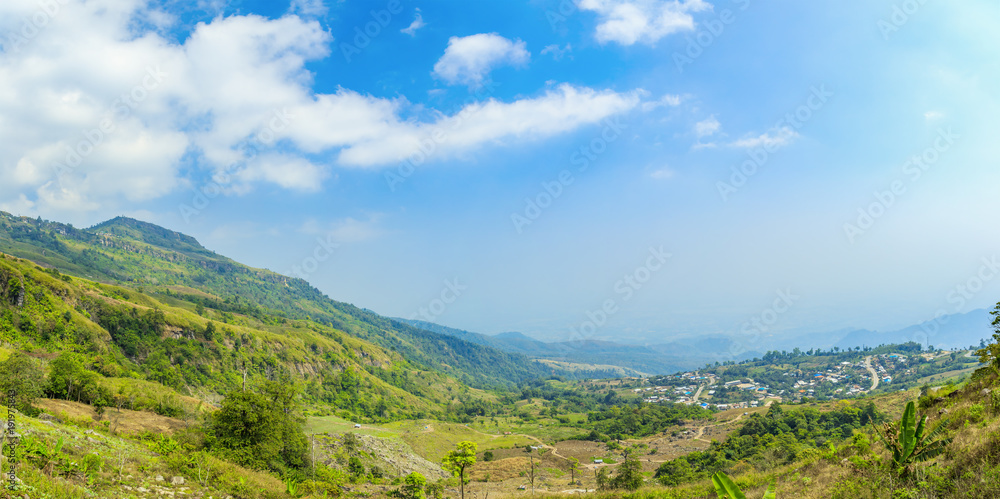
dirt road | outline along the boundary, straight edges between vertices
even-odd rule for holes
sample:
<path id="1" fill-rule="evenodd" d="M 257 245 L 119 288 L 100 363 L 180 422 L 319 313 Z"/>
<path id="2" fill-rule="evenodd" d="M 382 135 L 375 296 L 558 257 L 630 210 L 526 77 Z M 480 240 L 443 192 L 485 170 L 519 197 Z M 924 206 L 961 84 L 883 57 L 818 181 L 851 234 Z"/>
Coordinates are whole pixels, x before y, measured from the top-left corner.
<path id="1" fill-rule="evenodd" d="M 871 355 L 865 358 L 864 364 L 866 368 L 870 373 L 872 377 L 872 385 L 868 392 L 874 391 L 878 386 L 879 382 L 879 378 L 877 373 L 871 366 Z"/>

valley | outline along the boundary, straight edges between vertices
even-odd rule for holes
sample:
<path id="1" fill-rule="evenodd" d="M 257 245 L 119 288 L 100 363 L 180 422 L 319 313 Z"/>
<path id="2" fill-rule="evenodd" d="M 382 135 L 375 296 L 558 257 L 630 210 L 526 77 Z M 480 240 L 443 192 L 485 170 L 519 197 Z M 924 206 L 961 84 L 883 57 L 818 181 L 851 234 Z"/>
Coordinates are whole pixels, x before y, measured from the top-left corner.
<path id="1" fill-rule="evenodd" d="M 951 445 L 963 445 L 982 460 L 970 463 L 958 452 L 943 455 L 937 476 L 951 484 L 942 497 L 956 497 L 995 466 L 986 436 L 1000 423 L 992 390 L 997 375 L 980 361 L 994 359 L 993 348 L 940 350 L 915 343 L 767 352 L 753 358 L 715 362 L 668 374 L 650 375 L 626 365 L 596 363 L 539 351 L 558 347 L 509 334 L 522 351 L 493 345 L 496 339 L 421 324 L 409 325 L 327 298 L 304 282 L 244 266 L 203 249 L 193 238 L 123 218 L 87 230 L 4 215 L 0 219 L 0 334 L 0 382 L 25 398 L 16 404 L 13 464 L 19 486 L 33 498 L 133 497 L 181 496 L 246 498 L 399 497 L 408 482 L 421 477 L 420 496 L 461 496 L 463 485 L 444 465 L 465 445 L 472 463 L 463 469 L 464 492 L 472 497 L 527 497 L 535 493 L 621 497 L 636 489 L 650 497 L 702 497 L 713 474 L 722 470 L 751 490 L 776 477 L 783 496 L 824 497 L 850 489 L 849 477 L 861 472 L 872 485 L 896 479 L 873 429 L 897 418 L 910 400 L 948 432 Z M 594 351 L 629 351 L 620 345 L 593 344 Z M 828 492 L 811 492 L 813 483 L 824 483 Z M 919 493 L 928 488 L 915 482 L 906 486 Z M 953 467 L 970 470 L 972 476 L 955 475 Z"/>

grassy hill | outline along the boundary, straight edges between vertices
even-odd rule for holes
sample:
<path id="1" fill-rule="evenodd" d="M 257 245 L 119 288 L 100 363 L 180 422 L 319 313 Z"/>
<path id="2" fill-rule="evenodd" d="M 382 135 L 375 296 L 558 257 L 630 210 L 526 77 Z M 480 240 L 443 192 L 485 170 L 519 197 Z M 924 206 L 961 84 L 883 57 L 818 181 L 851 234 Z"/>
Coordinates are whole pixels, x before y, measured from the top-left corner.
<path id="1" fill-rule="evenodd" d="M 468 385 L 480 388 L 503 386 L 508 387 L 533 379 L 555 375 L 582 376 L 532 361 L 523 355 L 507 352 L 403 324 L 351 305 L 332 300 L 303 280 L 284 276 L 267 270 L 251 268 L 207 250 L 193 238 L 147 223 L 120 217 L 83 231 L 64 224 L 14 216 L 0 212 L 0 251 L 31 260 L 42 266 L 57 269 L 61 272 L 99 282 L 119 284 L 165 304 L 190 310 L 211 309 L 225 323 L 238 315 L 271 327 L 294 321 L 303 321 L 370 343 L 401 356 L 413 367 L 446 374 Z"/>

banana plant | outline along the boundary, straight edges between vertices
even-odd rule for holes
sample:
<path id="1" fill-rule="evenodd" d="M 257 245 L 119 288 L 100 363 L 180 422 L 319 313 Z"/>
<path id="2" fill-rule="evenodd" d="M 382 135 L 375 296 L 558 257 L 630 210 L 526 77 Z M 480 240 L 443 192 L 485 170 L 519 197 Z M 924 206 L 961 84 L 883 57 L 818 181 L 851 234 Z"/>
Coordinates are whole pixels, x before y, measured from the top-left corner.
<path id="1" fill-rule="evenodd" d="M 286 490 L 287 494 L 293 497 L 299 497 L 299 484 L 294 479 L 290 478 L 285 480 Z"/>
<path id="2" fill-rule="evenodd" d="M 714 487 L 719 499 L 747 499 L 745 495 L 728 476 L 721 472 L 718 472 L 713 475 L 712 479 Z M 763 499 L 776 499 L 776 486 L 774 481 L 772 481 L 765 492 Z"/>
<path id="3" fill-rule="evenodd" d="M 906 406 L 902 418 L 899 423 L 887 423 L 881 428 L 875 427 L 880 439 L 893 454 L 893 464 L 897 472 L 902 476 L 908 476 L 916 463 L 932 459 L 941 454 L 952 439 L 946 438 L 935 440 L 944 430 L 945 424 L 939 424 L 933 431 L 926 432 L 928 418 L 926 414 L 917 421 L 916 411 L 914 402 L 910 401 Z"/>
<path id="4" fill-rule="evenodd" d="M 28 436 L 22 440 L 23 455 L 40 469 L 47 474 L 51 474 L 53 465 L 59 460 L 64 444 L 64 439 L 60 436 L 54 447 L 49 447 L 42 439 L 32 436 Z"/>

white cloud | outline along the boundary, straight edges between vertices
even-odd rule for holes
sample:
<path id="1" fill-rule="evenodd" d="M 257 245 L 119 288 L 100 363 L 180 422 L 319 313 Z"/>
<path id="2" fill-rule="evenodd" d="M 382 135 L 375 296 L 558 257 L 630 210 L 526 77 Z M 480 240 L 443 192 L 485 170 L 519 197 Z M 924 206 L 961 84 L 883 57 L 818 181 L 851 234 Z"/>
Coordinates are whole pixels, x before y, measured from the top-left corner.
<path id="1" fill-rule="evenodd" d="M 679 95 L 666 94 L 658 100 L 644 102 L 642 105 L 642 112 L 649 112 L 658 108 L 666 106 L 669 107 L 675 107 L 680 105 L 682 101 L 682 97 Z"/>
<path id="2" fill-rule="evenodd" d="M 692 13 L 711 9 L 712 5 L 702 0 L 577 0 L 580 9 L 597 12 L 599 21 L 596 30 L 596 38 L 600 43 L 613 42 L 628 46 L 638 43 L 653 44 L 662 38 L 673 33 L 694 30 L 695 24 Z"/>
<path id="3" fill-rule="evenodd" d="M 557 44 L 553 44 L 545 47 L 541 52 L 542 55 L 551 54 L 554 60 L 558 61 L 562 59 L 565 55 L 572 52 L 572 45 L 567 43 L 565 47 L 561 47 Z"/>
<path id="4" fill-rule="evenodd" d="M 325 14 L 328 10 L 323 0 L 292 0 L 291 2 L 289 11 L 292 13 L 307 16 L 320 16 Z"/>
<path id="5" fill-rule="evenodd" d="M 751 148 L 762 147 L 772 149 L 783 147 L 789 144 L 800 135 L 790 128 L 786 126 L 762 134 L 758 136 L 748 136 L 729 144 L 734 147 L 747 148 Z"/>
<path id="6" fill-rule="evenodd" d="M 387 99 L 342 88 L 328 94 L 315 94 L 306 63 L 328 57 L 333 38 L 318 23 L 292 15 L 274 20 L 252 15 L 222 17 L 197 25 L 182 44 L 163 37 L 156 30 L 139 32 L 134 21 L 152 16 L 145 0 L 66 0 L 61 12 L 32 38 L 5 45 L 0 56 L 0 207 L 70 219 L 85 210 L 117 210 L 123 202 L 157 199 L 183 188 L 197 188 L 200 177 L 225 171 L 227 193 L 244 193 L 264 183 L 295 190 L 314 191 L 335 176 L 334 166 L 384 167 L 418 151 L 421 143 L 442 136 L 433 153 L 445 158 L 517 140 L 536 140 L 594 123 L 638 106 L 638 92 L 622 93 L 565 85 L 552 88 L 540 95 L 507 102 L 492 100 L 469 104 L 455 115 L 422 111 L 423 120 L 410 119 L 416 106 L 402 98 Z M 503 51 L 486 53 L 486 62 L 472 58 L 463 41 L 450 45 L 455 77 L 482 78 L 495 64 L 526 62 L 529 56 L 522 42 L 509 42 Z M 0 1 L 0 33 L 18 33 L 22 22 L 39 11 L 35 0 Z M 335 158 L 321 164 L 315 157 Z"/>
<path id="7" fill-rule="evenodd" d="M 639 104 L 639 91 L 624 94 L 611 91 L 600 91 L 563 84 L 539 97 L 506 103 L 494 100 L 466 105 L 457 115 L 441 116 L 436 122 L 418 124 L 397 122 L 385 124 L 393 130 L 389 133 L 373 134 L 371 139 L 343 149 L 339 159 L 342 164 L 368 167 L 398 162 L 410 157 L 421 157 L 425 150 L 440 157 L 447 157 L 481 144 L 498 143 L 510 139 L 538 139 L 569 131 L 584 125 L 597 123 L 611 116 L 631 110 Z"/>
<path id="8" fill-rule="evenodd" d="M 719 132 L 721 125 L 719 121 L 718 121 L 713 114 L 712 116 L 695 124 L 694 130 L 696 135 L 699 139 L 713 135 Z"/>
<path id="9" fill-rule="evenodd" d="M 267 181 L 288 189 L 314 192 L 320 190 L 322 183 L 329 175 L 325 169 L 303 158 L 280 154 L 265 154 L 248 163 L 247 167 L 236 174 L 238 179 L 247 185 L 262 181 Z"/>
<path id="10" fill-rule="evenodd" d="M 449 84 L 466 84 L 472 86 L 479 86 L 487 75 L 495 68 L 503 65 L 524 66 L 530 61 L 530 54 L 526 49 L 526 43 L 520 40 L 512 41 L 493 32 L 462 37 L 451 37 L 444 54 L 434 67 L 434 74 Z"/>
<path id="11" fill-rule="evenodd" d="M 417 30 L 422 28 L 427 25 L 423 20 L 422 15 L 419 8 L 416 8 L 415 18 L 411 24 L 406 28 L 399 30 L 403 33 L 411 36 L 415 36 Z"/>

